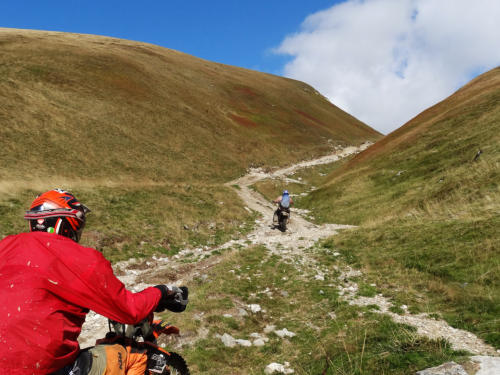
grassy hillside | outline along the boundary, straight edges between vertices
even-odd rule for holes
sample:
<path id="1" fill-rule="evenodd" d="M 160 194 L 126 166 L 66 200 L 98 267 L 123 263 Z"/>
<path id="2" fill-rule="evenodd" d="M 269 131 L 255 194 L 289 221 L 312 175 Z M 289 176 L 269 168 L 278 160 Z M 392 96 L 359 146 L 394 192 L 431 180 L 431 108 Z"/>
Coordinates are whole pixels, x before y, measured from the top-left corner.
<path id="1" fill-rule="evenodd" d="M 250 165 L 275 165 L 288 163 L 328 151 L 332 144 L 350 144 L 378 138 L 377 132 L 334 106 L 311 87 L 301 82 L 203 60 L 175 51 L 148 44 L 95 36 L 47 32 L 0 29 L 0 101 L 1 179 L 51 178 L 62 177 L 89 179 L 146 179 L 150 181 L 188 181 L 199 180 L 226 181 L 239 175 Z"/>
<path id="2" fill-rule="evenodd" d="M 314 270 L 308 267 L 298 269 L 295 264 L 276 255 L 269 256 L 269 252 L 263 247 L 248 247 L 222 255 L 222 261 L 212 268 L 206 269 L 204 277 L 196 278 L 191 285 L 190 306 L 185 313 L 176 315 L 174 319 L 186 336 L 205 330 L 204 338 L 182 348 L 182 355 L 186 358 L 193 374 L 263 374 L 265 366 L 273 362 L 284 363 L 289 361 L 296 374 L 305 375 L 332 374 L 391 374 L 405 375 L 452 360 L 463 363 L 465 353 L 453 350 L 444 340 L 433 341 L 418 336 L 413 327 L 394 323 L 389 317 L 379 315 L 373 306 L 360 307 L 348 304 L 338 295 L 337 282 L 338 272 L 331 272 L 323 282 L 314 278 Z M 227 333 L 238 339 L 253 340 L 251 335 L 256 333 L 270 339 L 264 346 L 245 347 L 237 345 L 231 349 L 223 345 L 220 335 Z M 319 246 L 308 250 L 322 266 L 333 268 L 345 264 L 324 247 Z M 276 329 L 286 329 L 296 334 L 293 338 L 280 339 L 275 333 L 264 330 L 270 325 L 275 325 Z M 249 304 L 259 304 L 263 311 L 242 316 L 239 312 Z M 172 319 L 172 314 L 166 314 L 166 319 Z"/>
<path id="3" fill-rule="evenodd" d="M 334 245 L 353 262 L 363 267 L 373 280 L 382 281 L 386 292 L 402 303 L 408 304 L 416 311 L 442 311 L 445 318 L 455 326 L 474 331 L 489 342 L 500 348 L 500 327 L 498 319 L 500 315 L 500 238 L 499 234 L 500 222 L 500 68 L 496 68 L 475 79 L 448 98 L 420 114 L 409 122 L 330 174 L 324 186 L 298 202 L 303 206 L 312 209 L 316 218 L 322 221 L 362 225 L 358 230 L 347 232 L 332 240 Z M 480 157 L 474 158 L 480 149 Z"/>
<path id="4" fill-rule="evenodd" d="M 493 215 L 498 208 L 498 192 L 500 149 L 500 67 L 479 77 L 445 100 L 420 114 L 402 127 L 384 138 L 332 174 L 327 185 L 310 196 L 311 206 L 319 208 L 329 206 L 329 210 L 322 210 L 324 219 L 333 219 L 354 224 L 366 223 L 374 220 L 386 220 L 394 216 L 423 215 L 442 217 L 449 217 L 469 215 L 483 217 L 485 211 Z M 483 152 L 477 160 L 473 160 L 479 149 Z M 336 204 L 331 206 L 332 198 Z"/>
<path id="5" fill-rule="evenodd" d="M 97 36 L 8 29 L 0 29 L 0 236 L 26 229 L 21 217 L 25 208 L 37 193 L 55 187 L 70 189 L 93 209 L 88 226 L 93 235 L 84 237 L 86 244 L 102 248 L 108 256 L 127 257 L 133 254 L 145 254 L 158 250 L 167 252 L 180 246 L 218 243 L 243 230 L 240 225 L 252 217 L 240 205 L 235 194 L 220 184 L 244 173 L 249 166 L 273 166 L 285 164 L 328 152 L 336 144 L 355 144 L 379 138 L 378 133 L 333 105 L 311 87 L 301 82 L 248 70 L 205 61 L 183 53 L 148 44 Z"/>

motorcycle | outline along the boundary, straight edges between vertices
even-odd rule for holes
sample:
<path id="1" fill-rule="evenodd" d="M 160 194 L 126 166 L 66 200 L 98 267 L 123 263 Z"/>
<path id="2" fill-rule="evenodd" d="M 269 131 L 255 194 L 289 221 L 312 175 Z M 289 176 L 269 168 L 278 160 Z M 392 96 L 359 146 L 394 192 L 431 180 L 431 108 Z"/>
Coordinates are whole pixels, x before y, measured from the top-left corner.
<path id="1" fill-rule="evenodd" d="M 125 347 L 131 347 L 133 352 L 141 351 L 146 353 L 147 357 L 147 369 L 144 375 L 189 375 L 190 372 L 186 363 L 182 356 L 176 353 L 168 351 L 159 346 L 157 340 L 162 334 L 167 335 L 179 335 L 179 328 L 169 324 L 162 320 L 153 320 L 152 314 L 137 325 L 127 325 L 110 320 L 108 320 L 109 330 L 104 339 L 98 340 L 96 344 L 120 344 Z"/>
<path id="2" fill-rule="evenodd" d="M 273 219 L 273 225 L 276 221 L 278 223 L 277 227 L 283 232 L 285 232 L 287 228 L 287 224 L 289 220 L 290 214 L 290 210 L 286 208 L 281 207 L 281 206 L 278 202 L 278 209 L 275 211 Z"/>

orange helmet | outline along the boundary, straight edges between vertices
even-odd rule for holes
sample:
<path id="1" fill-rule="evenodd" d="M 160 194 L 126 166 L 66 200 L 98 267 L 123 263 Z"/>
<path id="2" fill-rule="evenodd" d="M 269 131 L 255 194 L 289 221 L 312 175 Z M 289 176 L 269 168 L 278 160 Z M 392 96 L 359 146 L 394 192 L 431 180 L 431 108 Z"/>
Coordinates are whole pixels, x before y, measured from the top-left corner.
<path id="1" fill-rule="evenodd" d="M 69 192 L 59 189 L 54 189 L 37 196 L 30 206 L 30 210 L 26 212 L 24 218 L 29 221 L 30 231 L 44 231 L 59 234 L 68 237 L 77 242 L 80 240 L 81 234 L 86 222 L 86 215 L 90 210 L 86 206 L 82 204 Z"/>

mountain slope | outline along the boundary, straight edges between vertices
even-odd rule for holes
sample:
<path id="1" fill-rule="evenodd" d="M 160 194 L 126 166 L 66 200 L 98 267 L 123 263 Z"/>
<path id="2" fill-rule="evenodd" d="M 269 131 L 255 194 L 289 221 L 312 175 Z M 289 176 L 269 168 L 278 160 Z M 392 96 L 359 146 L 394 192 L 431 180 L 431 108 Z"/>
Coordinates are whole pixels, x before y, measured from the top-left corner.
<path id="1" fill-rule="evenodd" d="M 396 303 L 409 306 L 411 312 L 426 312 L 442 315 L 452 326 L 474 332 L 491 344 L 500 349 L 500 328 L 498 318 L 500 313 L 500 237 L 498 229 L 500 224 L 500 68 L 496 68 L 473 80 L 448 98 L 422 113 L 332 173 L 327 184 L 299 202 L 314 211 L 314 215 L 322 221 L 361 225 L 356 231 L 346 232 L 332 240 L 330 244 L 354 264 L 361 267 L 386 296 L 391 296 Z"/>
<path id="2" fill-rule="evenodd" d="M 22 214 L 37 193 L 55 187 L 71 190 L 92 209 L 83 243 L 99 249 L 110 259 L 122 259 L 155 253 L 175 254 L 181 247 L 219 244 L 247 230 L 254 217 L 245 210 L 235 192 L 221 184 L 243 174 L 250 165 L 273 166 L 287 164 L 331 151 L 335 145 L 355 144 L 380 138 L 377 132 L 334 106 L 312 88 L 301 82 L 199 59 L 179 52 L 148 44 L 97 36 L 0 28 L 0 237 L 27 229 Z"/>
<path id="3" fill-rule="evenodd" d="M 333 144 L 351 144 L 379 138 L 377 132 L 334 106 L 312 88 L 301 82 L 202 60 L 179 52 L 147 44 L 96 36 L 49 32 L 0 29 L 0 111 L 2 148 L 0 154 L 2 180 L 51 177 L 94 179 L 142 179 L 156 181 L 180 181 L 199 180 L 226 181 L 242 173 L 250 165 L 279 165 L 327 152 Z"/>
<path id="4" fill-rule="evenodd" d="M 357 156 L 343 167 L 335 171 L 330 177 L 326 186 L 311 195 L 310 204 L 315 207 L 325 207 L 334 200 L 334 208 L 326 214 L 349 223 L 357 224 L 369 221 L 375 216 L 383 220 L 395 215 L 431 211 L 434 206 L 439 210 L 446 206 L 450 215 L 461 215 L 477 211 L 481 217 L 484 209 L 493 213 L 498 207 L 498 164 L 500 157 L 500 68 L 496 68 L 475 79 L 448 98 L 425 111 Z M 478 150 L 482 152 L 475 162 L 474 159 Z"/>

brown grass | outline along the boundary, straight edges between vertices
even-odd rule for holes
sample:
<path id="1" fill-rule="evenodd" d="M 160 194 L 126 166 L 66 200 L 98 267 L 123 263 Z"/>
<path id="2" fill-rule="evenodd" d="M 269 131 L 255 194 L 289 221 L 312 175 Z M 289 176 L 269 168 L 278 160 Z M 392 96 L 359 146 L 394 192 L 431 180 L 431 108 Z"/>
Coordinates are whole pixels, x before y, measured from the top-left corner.
<path id="1" fill-rule="evenodd" d="M 257 126 L 257 124 L 251 120 L 247 118 L 238 116 L 233 114 L 231 114 L 230 117 L 232 119 L 242 126 L 251 128 Z"/>
<path id="2" fill-rule="evenodd" d="M 317 124 L 325 126 L 327 126 L 326 124 L 310 115 L 302 111 L 298 110 L 296 110 L 296 112 L 305 118 L 311 121 L 312 121 L 313 124 Z"/>
<path id="3" fill-rule="evenodd" d="M 209 180 L 213 182 L 226 181 L 241 174 L 251 165 L 273 166 L 286 164 L 330 151 L 329 138 L 338 144 L 355 144 L 380 137 L 377 132 L 335 107 L 304 83 L 271 75 L 202 60 L 179 52 L 148 44 L 97 36 L 9 29 L 0 29 L 2 52 L 0 56 L 0 117 L 1 161 L 0 180 L 5 181 L 24 181 L 27 186 L 37 186 L 39 178 L 129 181 L 176 181 Z M 296 110 L 309 114 L 322 126 L 311 129 L 309 119 L 298 115 Z"/>
<path id="4" fill-rule="evenodd" d="M 267 167 L 288 164 L 328 152 L 334 144 L 356 144 L 380 137 L 377 132 L 335 107 L 304 83 L 271 75 L 202 60 L 177 51 L 143 43 L 97 36 L 26 30 L 0 29 L 0 214 L 0 237 L 26 229 L 22 212 L 37 193 L 57 187 L 70 190 L 94 210 L 87 227 L 91 235 L 83 238 L 85 245 L 96 247 L 115 260 L 141 254 L 176 251 L 179 247 L 217 244 L 242 232 L 240 224 L 251 219 L 235 195 L 220 184 L 243 174 L 250 165 Z M 311 128 L 308 120 L 297 115 L 296 108 L 329 125 Z"/>
<path id="5" fill-rule="evenodd" d="M 472 80 L 451 96 L 433 106 L 416 116 L 404 125 L 383 138 L 362 153 L 358 154 L 350 164 L 345 167 L 346 170 L 351 168 L 355 165 L 361 164 L 377 157 L 384 157 L 387 153 L 395 152 L 399 149 L 404 149 L 419 141 L 422 135 L 432 127 L 455 116 L 464 110 L 479 104 L 488 95 L 498 89 L 500 82 L 500 66 Z M 344 172 L 338 171 L 339 175 Z"/>

